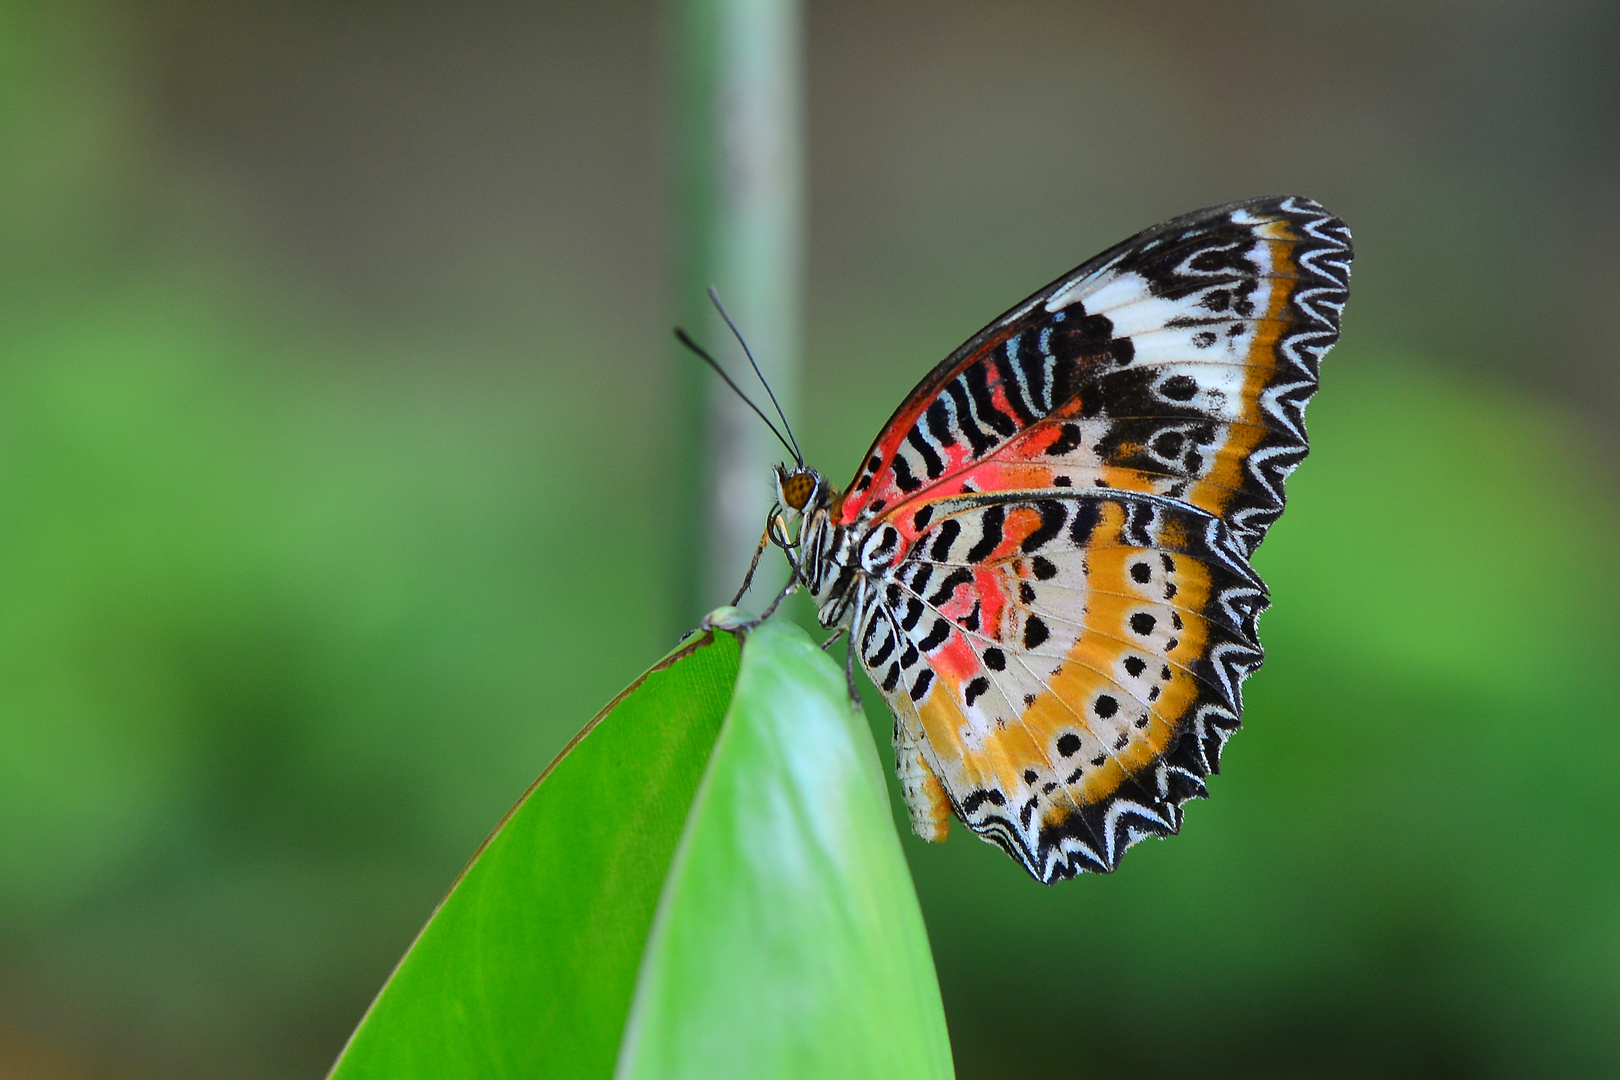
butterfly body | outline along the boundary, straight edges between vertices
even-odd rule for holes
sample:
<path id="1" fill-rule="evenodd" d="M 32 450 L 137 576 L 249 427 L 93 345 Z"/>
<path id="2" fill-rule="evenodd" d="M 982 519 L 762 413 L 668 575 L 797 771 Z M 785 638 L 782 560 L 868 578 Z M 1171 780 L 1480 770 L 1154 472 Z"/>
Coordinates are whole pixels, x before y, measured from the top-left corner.
<path id="1" fill-rule="evenodd" d="M 985 327 L 924 379 L 886 424 L 850 486 L 840 493 L 807 467 L 778 473 L 779 502 L 800 514 L 796 577 L 814 596 L 823 625 L 850 627 L 852 651 L 893 712 L 897 768 L 916 832 L 943 840 L 952 813 L 1044 882 L 1113 868 L 1132 842 L 1179 831 L 1184 801 L 1200 796 L 1242 714 L 1240 684 L 1263 660 L 1255 623 L 1269 601 L 1248 559 L 1283 506 L 1283 480 L 1307 453 L 1303 414 L 1347 297 L 1351 241 L 1345 226 L 1309 200 L 1271 197 L 1210 208 L 1147 230 L 1059 279 Z"/>

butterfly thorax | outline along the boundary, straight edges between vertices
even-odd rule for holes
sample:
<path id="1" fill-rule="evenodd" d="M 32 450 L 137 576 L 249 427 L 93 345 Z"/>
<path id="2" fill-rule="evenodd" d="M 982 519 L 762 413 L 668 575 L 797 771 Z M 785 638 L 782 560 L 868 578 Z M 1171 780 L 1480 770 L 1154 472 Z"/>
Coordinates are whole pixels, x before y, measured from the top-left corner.
<path id="1" fill-rule="evenodd" d="M 852 530 L 835 523 L 833 517 L 838 494 L 820 473 L 808 467 L 801 466 L 795 469 L 776 468 L 778 504 L 782 511 L 795 512 L 801 520 L 795 543 L 799 579 L 816 601 L 820 624 L 830 628 L 845 620 L 850 612 L 858 576 L 858 539 Z"/>

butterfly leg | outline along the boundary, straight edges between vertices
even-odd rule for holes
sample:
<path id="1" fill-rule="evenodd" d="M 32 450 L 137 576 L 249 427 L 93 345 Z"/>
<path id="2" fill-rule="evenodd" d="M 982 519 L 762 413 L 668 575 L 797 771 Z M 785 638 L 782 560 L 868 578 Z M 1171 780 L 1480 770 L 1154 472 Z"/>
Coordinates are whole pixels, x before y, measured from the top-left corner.
<path id="1" fill-rule="evenodd" d="M 790 565 L 792 571 L 789 579 L 759 617 L 737 623 L 729 629 L 746 632 L 772 616 L 781 602 L 797 588 L 801 577 L 799 565 L 793 554 L 793 543 L 786 539 L 784 521 L 778 508 L 773 510 L 739 589 L 731 602 L 731 607 L 736 608 L 750 587 L 761 557 L 768 546 L 774 543 L 781 548 Z"/>
<path id="2" fill-rule="evenodd" d="M 795 572 L 772 601 L 756 620 L 749 625 L 755 625 L 770 618 L 784 599 L 796 590 L 798 586 L 798 576 Z"/>
<path id="3" fill-rule="evenodd" d="M 858 710 L 863 708 L 862 700 L 855 679 L 855 647 L 853 639 L 851 639 L 846 655 L 845 673 L 848 693 L 852 707 Z"/>
<path id="4" fill-rule="evenodd" d="M 822 642 L 820 648 L 825 651 L 838 641 L 844 634 L 846 628 L 840 626 L 829 636 Z"/>
<path id="5" fill-rule="evenodd" d="M 867 595 L 866 582 L 862 580 L 857 583 L 857 593 L 846 654 L 846 684 L 852 706 L 859 711 L 863 708 L 854 673 L 857 645 L 857 634 L 865 613 L 867 604 Z"/>
<path id="6" fill-rule="evenodd" d="M 739 589 L 731 602 L 731 606 L 737 606 L 749 589 L 754 575 L 763 554 L 770 542 L 771 532 L 769 525 L 762 534 Z"/>

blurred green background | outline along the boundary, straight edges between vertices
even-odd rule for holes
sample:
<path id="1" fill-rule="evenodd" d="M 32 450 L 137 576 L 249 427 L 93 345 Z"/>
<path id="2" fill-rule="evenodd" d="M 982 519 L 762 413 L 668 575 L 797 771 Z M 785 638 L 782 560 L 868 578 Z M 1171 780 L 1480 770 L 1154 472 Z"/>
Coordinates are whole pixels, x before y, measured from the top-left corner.
<path id="1" fill-rule="evenodd" d="M 677 553 L 661 545 L 679 358 L 667 347 L 669 238 L 661 13 L 653 3 L 61 2 L 0 2 L 0 1078 L 318 1077 L 465 857 L 574 730 L 674 639 Z M 1276 602 L 1263 627 L 1269 656 L 1210 802 L 1191 806 L 1182 838 L 1136 849 L 1118 874 L 1044 889 L 959 828 L 943 849 L 909 841 L 963 1077 L 1613 1076 L 1620 1072 L 1620 438 L 1620 263 L 1620 8 L 1593 0 L 1331 4 L 817 2 L 807 7 L 811 215 L 806 389 L 798 428 L 812 460 L 841 480 L 900 397 L 941 355 L 1014 300 L 1135 229 L 1200 205 L 1279 190 L 1317 197 L 1352 224 L 1359 254 L 1344 335 L 1310 415 L 1314 450 L 1259 561 Z"/>

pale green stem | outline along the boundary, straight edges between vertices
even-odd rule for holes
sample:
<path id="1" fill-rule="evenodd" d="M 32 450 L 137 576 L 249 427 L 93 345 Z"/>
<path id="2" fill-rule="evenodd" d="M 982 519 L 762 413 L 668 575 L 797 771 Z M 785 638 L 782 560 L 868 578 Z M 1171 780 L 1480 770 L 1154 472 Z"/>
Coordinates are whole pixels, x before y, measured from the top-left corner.
<path id="1" fill-rule="evenodd" d="M 680 226 L 676 308 L 684 325 L 725 363 L 738 383 L 769 413 L 772 408 L 728 333 L 709 307 L 706 287 L 716 285 L 791 419 L 799 398 L 804 203 L 801 40 L 797 0 L 675 0 L 676 33 L 675 61 L 680 103 L 679 146 Z M 692 358 L 682 355 L 683 417 L 687 433 L 677 520 L 673 521 L 680 625 L 689 628 L 699 614 L 729 600 L 747 566 L 770 503 L 769 467 L 787 455 L 767 428 Z M 781 567 L 771 566 L 758 588 L 775 587 Z"/>

